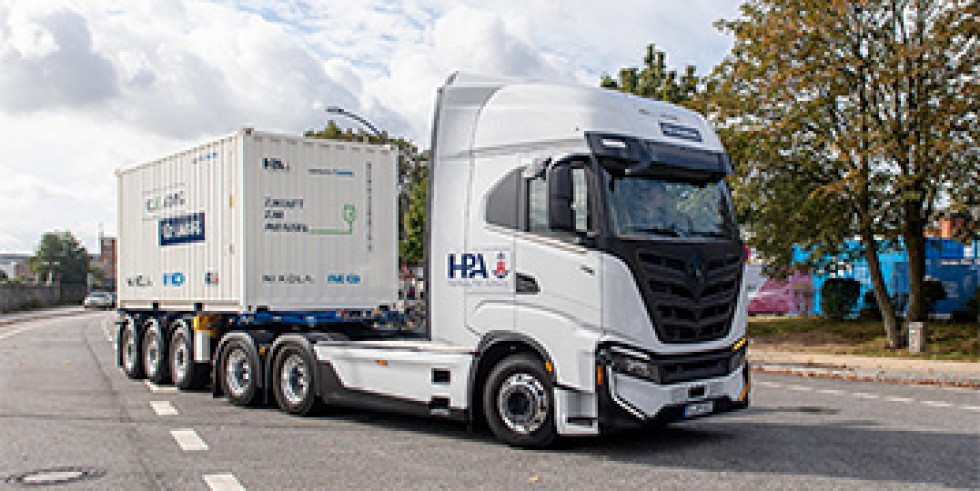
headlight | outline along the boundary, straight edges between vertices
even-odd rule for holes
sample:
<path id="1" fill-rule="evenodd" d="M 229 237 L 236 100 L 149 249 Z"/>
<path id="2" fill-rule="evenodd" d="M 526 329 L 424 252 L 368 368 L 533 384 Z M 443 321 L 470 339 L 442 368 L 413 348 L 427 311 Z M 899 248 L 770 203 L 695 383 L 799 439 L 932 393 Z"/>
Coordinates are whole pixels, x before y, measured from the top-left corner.
<path id="1" fill-rule="evenodd" d="M 641 353 L 616 347 L 612 347 L 604 351 L 603 355 L 608 365 L 612 368 L 613 372 L 624 374 L 660 383 L 660 368 L 656 365 L 650 362 L 648 357 Z"/>

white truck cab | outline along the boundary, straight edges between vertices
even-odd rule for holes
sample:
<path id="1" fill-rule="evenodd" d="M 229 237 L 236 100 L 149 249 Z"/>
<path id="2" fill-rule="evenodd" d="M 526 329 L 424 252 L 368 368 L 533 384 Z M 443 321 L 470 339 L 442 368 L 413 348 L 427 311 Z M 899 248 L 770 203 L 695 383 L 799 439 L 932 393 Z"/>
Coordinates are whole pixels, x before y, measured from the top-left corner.
<path id="1" fill-rule="evenodd" d="M 597 435 L 604 431 L 703 416 L 747 407 L 745 256 L 726 182 L 732 166 L 715 133 L 700 115 L 677 106 L 596 88 L 491 78 L 457 73 L 439 91 L 433 129 L 425 264 L 426 320 L 421 330 L 403 329 L 368 315 L 352 318 L 335 302 L 329 312 L 280 312 L 275 305 L 264 305 L 260 312 L 213 312 L 189 299 L 171 309 L 165 301 L 146 298 L 139 308 L 121 308 L 119 359 L 130 377 L 144 376 L 161 363 L 159 355 L 144 369 L 132 365 L 153 351 L 170 357 L 171 377 L 180 388 L 189 388 L 187 367 L 208 367 L 215 393 L 224 393 L 236 404 L 254 404 L 265 395 L 288 413 L 307 414 L 324 404 L 342 404 L 485 422 L 499 439 L 516 446 L 543 447 L 564 435 Z M 398 235 L 392 220 L 383 220 L 385 230 L 374 230 L 367 236 L 386 245 Z M 387 193 L 377 179 L 368 181 L 368 205 Z M 371 249 L 372 260 L 392 265 L 389 249 Z M 356 239 L 360 222 L 351 221 L 344 233 Z M 377 288 L 377 280 L 366 275 L 357 281 Z M 314 274 L 303 288 L 319 292 Z M 305 168 L 299 157 L 287 163 L 297 169 Z"/>

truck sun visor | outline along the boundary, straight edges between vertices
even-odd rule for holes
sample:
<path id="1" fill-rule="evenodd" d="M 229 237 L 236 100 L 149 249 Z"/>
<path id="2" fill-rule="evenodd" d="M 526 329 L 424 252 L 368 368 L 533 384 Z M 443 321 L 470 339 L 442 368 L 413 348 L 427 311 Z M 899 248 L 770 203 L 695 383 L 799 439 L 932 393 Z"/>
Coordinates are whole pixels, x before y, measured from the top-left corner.
<path id="1" fill-rule="evenodd" d="M 647 140 L 643 140 L 633 137 L 604 133 L 586 132 L 586 139 L 591 151 L 596 157 L 607 159 L 621 163 L 623 169 L 630 173 L 643 173 L 655 166 L 661 166 L 717 174 L 732 174 L 731 158 L 725 153 Z"/>

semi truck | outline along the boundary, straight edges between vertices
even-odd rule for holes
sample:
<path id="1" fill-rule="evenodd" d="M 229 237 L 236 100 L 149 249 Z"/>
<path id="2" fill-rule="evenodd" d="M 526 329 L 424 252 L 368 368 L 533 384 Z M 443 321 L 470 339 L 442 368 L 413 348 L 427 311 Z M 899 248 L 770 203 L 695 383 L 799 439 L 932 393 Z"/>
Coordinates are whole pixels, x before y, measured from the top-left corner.
<path id="1" fill-rule="evenodd" d="M 750 382 L 747 363 L 745 257 L 726 180 L 733 166 L 714 131 L 701 115 L 674 105 L 598 88 L 454 73 L 438 91 L 433 124 L 425 238 L 424 321 L 407 326 L 398 293 L 397 150 L 393 146 L 295 137 L 246 129 L 158 160 L 118 171 L 119 219 L 117 357 L 124 374 L 186 389 L 208 388 L 237 405 L 274 404 L 287 413 L 305 416 L 336 405 L 452 419 L 487 427 L 499 440 L 520 447 L 545 448 L 563 436 L 585 436 L 717 414 L 748 407 Z"/>

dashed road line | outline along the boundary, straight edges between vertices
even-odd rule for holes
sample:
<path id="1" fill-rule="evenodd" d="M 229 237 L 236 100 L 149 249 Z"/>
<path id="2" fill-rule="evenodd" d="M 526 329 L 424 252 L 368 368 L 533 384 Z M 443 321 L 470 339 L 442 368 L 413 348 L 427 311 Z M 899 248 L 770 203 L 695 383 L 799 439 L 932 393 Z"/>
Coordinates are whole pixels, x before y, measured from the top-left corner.
<path id="1" fill-rule="evenodd" d="M 159 416 L 174 416 L 178 415 L 177 409 L 168 401 L 150 401 L 149 403 L 154 412 Z"/>
<path id="2" fill-rule="evenodd" d="M 775 388 L 779 388 L 783 387 L 783 384 L 775 382 L 765 381 L 757 381 L 756 384 L 761 386 Z"/>
<path id="3" fill-rule="evenodd" d="M 243 487 L 233 474 L 227 473 L 225 474 L 216 474 L 204 475 L 203 478 L 208 487 L 213 491 L 243 491 L 247 488 Z"/>
<path id="4" fill-rule="evenodd" d="M 789 390 L 798 391 L 812 391 L 813 389 L 809 387 L 797 385 L 792 385 L 788 386 Z"/>
<path id="5" fill-rule="evenodd" d="M 850 394 L 854 397 L 860 398 L 863 399 L 879 399 L 880 397 L 879 395 L 870 393 L 860 392 Z"/>
<path id="6" fill-rule="evenodd" d="M 37 325 L 31 325 L 22 327 L 18 328 L 15 328 L 6 332 L 0 333 L 0 340 L 5 339 L 22 332 L 28 331 L 34 329 Z"/>
<path id="7" fill-rule="evenodd" d="M 183 451 L 187 452 L 196 451 L 204 451 L 210 449 L 204 441 L 193 429 L 176 429 L 169 432 Z"/>
<path id="8" fill-rule="evenodd" d="M 942 407 L 944 408 L 949 407 L 953 407 L 953 404 L 945 402 L 939 401 L 925 400 L 927 401 L 921 401 L 920 400 L 921 404 L 930 406 L 935 407 Z"/>
<path id="9" fill-rule="evenodd" d="M 963 409 L 972 411 L 976 411 L 980 412 L 980 406 L 977 406 L 965 405 L 960 407 Z"/>
<path id="10" fill-rule="evenodd" d="M 888 396 L 884 398 L 886 401 L 893 402 L 910 403 L 915 401 L 914 399 L 905 397 Z"/>
<path id="11" fill-rule="evenodd" d="M 847 394 L 844 392 L 846 391 L 836 389 L 821 389 L 817 390 L 817 392 L 822 394 L 833 395 L 838 396 Z"/>
<path id="12" fill-rule="evenodd" d="M 177 387 L 169 386 L 160 386 L 148 380 L 144 380 L 144 383 L 147 387 L 152 393 L 174 393 L 178 391 Z"/>

